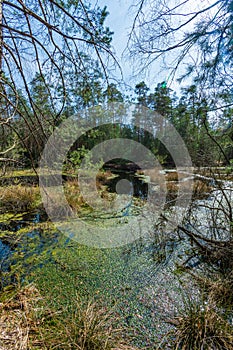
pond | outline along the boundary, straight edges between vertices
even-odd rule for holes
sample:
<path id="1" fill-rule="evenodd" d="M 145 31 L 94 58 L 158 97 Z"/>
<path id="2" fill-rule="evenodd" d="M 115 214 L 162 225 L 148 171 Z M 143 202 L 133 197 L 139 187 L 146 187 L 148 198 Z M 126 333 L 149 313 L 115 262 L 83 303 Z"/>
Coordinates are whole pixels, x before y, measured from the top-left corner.
<path id="1" fill-rule="evenodd" d="M 127 194 L 132 196 L 141 198 L 142 200 L 146 200 L 148 195 L 148 184 L 144 178 L 136 173 L 132 172 L 114 171 L 113 169 L 112 172 L 115 176 L 112 177 L 105 182 L 108 188 L 108 191 L 115 193 L 122 194 Z"/>
<path id="2" fill-rule="evenodd" d="M 17 283 L 20 277 L 21 283 L 35 282 L 42 292 L 50 295 L 51 302 L 62 305 L 71 303 L 76 297 L 77 293 L 83 297 L 99 299 L 108 306 L 113 306 L 125 326 L 133 327 L 136 331 L 137 344 L 141 346 L 152 346 L 161 331 L 155 332 L 158 322 L 156 321 L 168 306 L 166 303 L 173 284 L 173 294 L 179 287 L 172 273 L 167 273 L 173 264 L 172 259 L 166 260 L 165 256 L 158 265 L 156 258 L 154 246 L 146 246 L 139 241 L 124 247 L 112 249 L 100 249 L 83 246 L 63 235 L 51 228 L 43 227 L 44 222 L 38 222 L 38 214 L 33 214 L 23 218 L 23 226 L 17 225 L 18 231 L 12 226 L 13 237 L 7 239 L 5 243 L 1 243 L 3 261 L 2 268 L 2 286 Z M 32 230 L 31 223 L 35 221 L 42 226 Z M 172 256 L 173 248 L 166 248 L 165 254 Z M 164 295 L 163 302 L 159 301 L 160 296 Z M 29 229 L 25 230 L 26 221 Z M 11 231 L 7 230 L 9 235 Z"/>
<path id="3" fill-rule="evenodd" d="M 163 321 L 165 317 L 171 317 L 184 305 L 184 296 L 181 292 L 179 277 L 176 267 L 178 263 L 183 261 L 185 254 L 190 248 L 188 242 L 175 236 L 171 233 L 166 238 L 158 226 L 151 240 L 145 240 L 139 238 L 123 246 L 111 248 L 100 248 L 83 245 L 64 235 L 49 221 L 45 212 L 41 209 L 30 213 L 19 213 L 6 219 L 0 226 L 1 236 L 0 243 L 1 275 L 1 285 L 13 284 L 19 281 L 25 283 L 35 282 L 41 291 L 50 296 L 51 304 L 69 305 L 76 297 L 77 293 L 83 297 L 94 298 L 100 300 L 108 306 L 114 306 L 117 314 L 124 325 L 131 327 L 132 334 L 136 340 L 135 345 L 152 349 L 155 343 L 159 341 L 170 327 Z M 148 197 L 148 179 L 133 172 L 121 172 L 113 171 L 111 176 L 103 181 L 103 185 L 107 186 L 108 192 L 122 196 L 126 195 L 133 198 L 132 208 L 118 213 L 116 217 L 111 218 L 111 225 L 124 227 L 126 217 L 129 219 L 140 215 L 140 211 L 135 210 L 136 206 L 141 207 Z M 192 293 L 193 286 L 189 284 L 189 293 Z M 101 221 L 110 221 L 103 216 Z M 97 231 L 100 225 L 96 222 Z"/>

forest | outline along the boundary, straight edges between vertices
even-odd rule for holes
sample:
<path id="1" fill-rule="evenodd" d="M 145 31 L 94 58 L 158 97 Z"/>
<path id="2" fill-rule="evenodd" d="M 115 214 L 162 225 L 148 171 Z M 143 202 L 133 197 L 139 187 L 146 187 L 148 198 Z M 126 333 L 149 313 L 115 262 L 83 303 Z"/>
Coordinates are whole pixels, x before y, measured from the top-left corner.
<path id="1" fill-rule="evenodd" d="M 50 349 L 109 350 L 169 349 L 178 350 L 233 350 L 233 122 L 233 0 L 204 0 L 198 3 L 192 0 L 129 0 L 124 33 L 126 43 L 122 50 L 124 60 L 134 69 L 130 81 L 125 76 L 125 66 L 113 44 L 124 34 L 114 32 L 109 24 L 115 4 L 109 2 L 77 0 L 0 0 L 0 348 L 4 350 Z"/>

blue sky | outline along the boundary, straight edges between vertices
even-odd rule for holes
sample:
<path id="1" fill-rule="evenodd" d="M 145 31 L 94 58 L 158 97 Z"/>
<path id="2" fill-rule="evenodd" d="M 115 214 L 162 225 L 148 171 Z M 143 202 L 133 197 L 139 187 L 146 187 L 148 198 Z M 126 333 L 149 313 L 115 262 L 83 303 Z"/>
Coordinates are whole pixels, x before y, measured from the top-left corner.
<path id="1" fill-rule="evenodd" d="M 102 7 L 106 5 L 109 13 L 109 15 L 106 20 L 105 24 L 114 32 L 112 44 L 115 50 L 118 59 L 122 67 L 125 81 L 131 85 L 130 83 L 132 83 L 131 78 L 133 74 L 133 69 L 132 64 L 125 56 L 124 52 L 126 48 L 128 39 L 128 35 L 132 21 L 133 17 L 129 10 L 132 0 L 118 0 L 114 1 L 108 0 L 99 0 L 98 4 Z"/>
<path id="2" fill-rule="evenodd" d="M 157 61 L 149 67 L 148 71 L 140 75 L 135 77 L 136 65 L 128 58 L 126 56 L 125 50 L 127 45 L 128 37 L 133 21 L 135 9 L 130 8 L 134 0 L 97 0 L 98 6 L 103 7 L 106 5 L 110 15 L 107 17 L 106 24 L 114 32 L 112 45 L 115 49 L 118 58 L 123 70 L 125 82 L 131 86 L 134 89 L 135 84 L 143 80 L 144 80 L 151 90 L 161 82 L 169 77 L 169 71 L 165 71 L 164 66 L 162 61 Z M 192 10 L 199 9 L 204 6 L 213 2 L 213 0 L 203 0 L 199 2 L 195 0 L 189 0 L 187 11 L 190 12 L 190 5 L 193 4 Z M 180 87 L 176 80 L 169 81 L 169 86 L 174 90 L 179 91 Z M 177 77 L 185 72 L 184 65 L 180 65 Z M 170 57 L 171 61 L 173 61 L 173 52 Z M 185 85 L 191 84 L 191 81 L 187 81 Z M 190 30 L 194 24 L 190 23 Z M 195 55 L 195 51 L 190 53 Z M 192 59 L 190 55 L 190 60 Z"/>
<path id="3" fill-rule="evenodd" d="M 148 71 L 142 74 L 135 76 L 136 64 L 126 56 L 126 49 L 128 38 L 129 33 L 132 26 L 134 16 L 133 11 L 131 7 L 133 0 L 99 0 L 98 5 L 103 8 L 106 4 L 109 14 L 105 23 L 114 32 L 112 44 L 114 48 L 120 63 L 123 70 L 124 78 L 125 82 L 134 89 L 134 86 L 140 81 L 144 80 L 149 87 L 153 90 L 156 85 L 164 80 L 168 77 L 168 72 L 165 71 L 161 72 L 162 66 L 159 62 L 150 67 Z M 170 88 L 178 88 L 178 84 L 174 81 Z"/>
<path id="4" fill-rule="evenodd" d="M 134 88 L 135 84 L 141 81 L 141 80 L 145 80 L 151 86 L 151 82 L 145 74 L 135 77 L 135 66 L 133 63 L 133 61 L 126 57 L 126 48 L 128 40 L 128 36 L 133 22 L 133 13 L 132 8 L 130 9 L 131 4 L 132 6 L 132 0 L 117 0 L 113 1 L 109 0 L 99 0 L 98 4 L 102 7 L 106 5 L 108 10 L 109 14 L 106 21 L 106 25 L 114 32 L 112 44 L 115 50 L 118 59 L 120 63 L 123 70 L 124 78 L 125 82 Z"/>

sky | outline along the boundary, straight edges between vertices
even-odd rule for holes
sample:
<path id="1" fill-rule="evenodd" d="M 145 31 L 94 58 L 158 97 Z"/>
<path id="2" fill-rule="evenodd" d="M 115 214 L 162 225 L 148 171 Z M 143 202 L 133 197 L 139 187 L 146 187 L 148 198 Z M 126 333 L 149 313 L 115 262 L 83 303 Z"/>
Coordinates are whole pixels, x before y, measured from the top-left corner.
<path id="1" fill-rule="evenodd" d="M 126 54 L 126 50 L 129 32 L 133 22 L 135 9 L 131 7 L 133 0 L 97 0 L 99 6 L 103 8 L 106 4 L 109 14 L 105 23 L 114 33 L 112 44 L 115 49 L 116 55 L 122 68 L 124 81 L 132 88 L 132 92 L 137 83 L 143 80 L 145 81 L 152 91 L 157 85 L 168 78 L 169 72 L 164 70 L 163 67 L 162 61 L 157 61 L 144 73 L 135 77 L 135 70 L 136 66 L 133 61 L 129 59 Z M 199 2 L 195 0 L 189 0 L 188 5 L 187 12 L 190 12 L 190 5 L 193 5 L 191 12 L 211 4 L 215 0 L 203 0 Z M 169 87 L 176 91 L 177 91 L 181 88 L 175 79 L 169 83 Z M 185 71 L 184 65 L 181 65 L 178 74 L 182 75 Z M 189 80 L 186 85 L 191 83 Z M 189 28 L 192 29 L 192 23 Z"/>
<path id="2" fill-rule="evenodd" d="M 133 22 L 135 9 L 132 8 L 132 0 L 99 0 L 97 4 L 101 7 L 107 6 L 107 9 L 109 13 L 105 23 L 110 29 L 110 30 L 114 32 L 112 44 L 115 50 L 117 58 L 122 68 L 123 72 L 123 76 L 124 80 L 129 87 L 133 90 L 136 84 L 143 80 L 144 80 L 149 87 L 153 90 L 157 84 L 167 79 L 168 73 L 166 72 L 161 72 L 162 67 L 158 62 L 150 67 L 149 71 L 141 74 L 136 74 L 137 67 L 135 62 L 127 56 L 127 44 L 129 35 Z M 175 90 L 179 85 L 174 81 L 171 87 Z"/>
<path id="3" fill-rule="evenodd" d="M 136 65 L 134 61 L 127 56 L 126 48 L 127 46 L 128 38 L 133 21 L 134 18 L 133 13 L 133 9 L 131 8 L 132 0 L 99 0 L 98 3 L 101 7 L 107 6 L 107 9 L 109 13 L 105 23 L 110 29 L 110 30 L 114 32 L 112 44 L 114 48 L 119 62 L 122 68 L 124 81 L 133 89 L 135 85 L 139 82 L 143 80 L 152 88 L 165 79 L 163 75 L 159 74 L 157 81 L 155 83 L 154 76 L 151 78 L 146 74 L 136 75 L 135 77 Z M 155 71 L 155 67 L 153 67 L 153 71 Z M 160 69 L 158 66 L 158 72 Z"/>

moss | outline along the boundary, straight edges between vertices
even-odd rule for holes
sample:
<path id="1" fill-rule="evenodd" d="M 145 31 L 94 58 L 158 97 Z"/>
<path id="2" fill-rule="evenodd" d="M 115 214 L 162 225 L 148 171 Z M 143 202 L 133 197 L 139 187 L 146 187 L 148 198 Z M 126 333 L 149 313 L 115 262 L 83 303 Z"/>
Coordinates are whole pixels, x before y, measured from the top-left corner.
<path id="1" fill-rule="evenodd" d="M 31 176 L 36 176 L 36 174 L 34 170 L 32 169 L 18 169 L 16 170 L 12 170 L 7 172 L 3 177 L 4 178 L 14 177 Z"/>
<path id="2" fill-rule="evenodd" d="M 16 213 L 6 212 L 4 213 L 0 213 L 0 223 L 4 223 L 11 224 L 9 223 L 13 220 L 22 220 L 24 215 L 26 214 L 26 212 L 20 213 Z"/>

